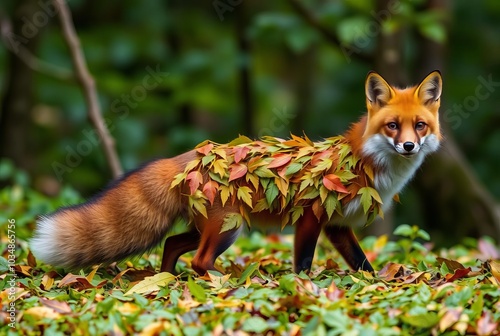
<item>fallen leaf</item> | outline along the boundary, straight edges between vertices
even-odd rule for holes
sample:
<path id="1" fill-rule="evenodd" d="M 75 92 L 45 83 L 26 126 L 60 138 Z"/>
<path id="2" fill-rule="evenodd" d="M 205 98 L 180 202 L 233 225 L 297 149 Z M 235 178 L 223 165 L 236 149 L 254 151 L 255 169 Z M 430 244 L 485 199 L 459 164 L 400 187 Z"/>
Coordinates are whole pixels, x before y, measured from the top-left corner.
<path id="1" fill-rule="evenodd" d="M 149 293 L 160 290 L 160 286 L 166 286 L 177 278 L 169 272 L 163 272 L 155 275 L 151 277 L 147 277 L 143 280 L 136 284 L 129 290 L 124 294 L 126 296 L 131 295 L 134 293 L 144 294 Z"/>

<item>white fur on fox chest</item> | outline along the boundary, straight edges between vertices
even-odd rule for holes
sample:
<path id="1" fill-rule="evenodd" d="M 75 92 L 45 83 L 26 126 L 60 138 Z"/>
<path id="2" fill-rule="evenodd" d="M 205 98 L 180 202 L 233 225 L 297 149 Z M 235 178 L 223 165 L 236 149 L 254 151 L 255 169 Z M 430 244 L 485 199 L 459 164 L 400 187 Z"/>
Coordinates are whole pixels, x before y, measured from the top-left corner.
<path id="1" fill-rule="evenodd" d="M 410 181 L 413 176 L 422 163 L 430 148 L 423 148 L 417 153 L 410 157 L 404 157 L 395 153 L 392 148 L 380 146 L 385 141 L 373 141 L 371 147 L 369 141 L 364 149 L 364 153 L 371 156 L 375 165 L 381 168 L 376 170 L 377 172 L 374 178 L 374 187 L 378 192 L 383 202 L 382 208 L 384 212 L 390 208 L 394 196 L 402 190 L 406 183 Z M 344 206 L 343 212 L 344 216 L 336 218 L 330 223 L 337 225 L 348 225 L 352 227 L 359 227 L 366 224 L 366 216 L 360 203 L 360 195 Z M 437 146 L 431 150 L 436 150 Z"/>

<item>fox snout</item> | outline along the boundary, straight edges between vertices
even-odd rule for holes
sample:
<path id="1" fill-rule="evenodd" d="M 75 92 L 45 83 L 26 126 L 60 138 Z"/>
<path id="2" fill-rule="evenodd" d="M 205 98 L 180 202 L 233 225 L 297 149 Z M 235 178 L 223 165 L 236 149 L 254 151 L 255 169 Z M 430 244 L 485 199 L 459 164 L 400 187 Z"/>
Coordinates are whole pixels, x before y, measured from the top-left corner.
<path id="1" fill-rule="evenodd" d="M 410 156 L 419 152 L 420 148 L 420 144 L 417 143 L 412 141 L 404 141 L 406 142 L 396 143 L 394 146 L 395 150 L 401 155 Z"/>

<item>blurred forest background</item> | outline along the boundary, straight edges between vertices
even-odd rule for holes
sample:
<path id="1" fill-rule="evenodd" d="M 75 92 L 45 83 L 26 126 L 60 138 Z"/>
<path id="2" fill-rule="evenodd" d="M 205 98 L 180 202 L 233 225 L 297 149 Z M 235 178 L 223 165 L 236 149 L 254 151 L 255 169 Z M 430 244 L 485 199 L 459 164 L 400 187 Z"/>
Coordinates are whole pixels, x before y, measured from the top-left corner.
<path id="1" fill-rule="evenodd" d="M 433 69 L 441 70 L 444 80 L 441 119 L 446 141 L 440 152 L 427 161 L 416 178 L 400 197 L 402 201 L 386 224 L 375 224 L 369 229 L 384 233 L 391 232 L 390 222 L 416 224 L 428 231 L 438 245 L 450 245 L 468 237 L 489 236 L 500 240 L 500 130 L 500 2 L 496 0 L 476 1 L 426 0 L 310 0 L 251 1 L 235 0 L 187 1 L 113 1 L 73 0 L 68 2 L 89 68 L 95 80 L 103 113 L 124 170 L 132 169 L 153 158 L 176 155 L 208 138 L 218 142 L 227 142 L 241 134 L 257 137 L 264 135 L 285 137 L 304 132 L 313 140 L 340 134 L 365 111 L 364 82 L 368 70 L 375 70 L 394 85 L 416 84 Z M 0 175 L 11 167 L 26 171 L 29 178 L 0 181 L 3 187 L 16 183 L 26 184 L 44 194 L 56 196 L 64 185 L 75 187 L 85 198 L 103 188 L 113 176 L 100 143 L 88 118 L 86 101 L 73 71 L 70 53 L 63 37 L 56 11 L 50 0 L 3 0 L 0 6 L 0 25 L 3 42 L 0 46 L 0 156 L 3 160 Z"/>

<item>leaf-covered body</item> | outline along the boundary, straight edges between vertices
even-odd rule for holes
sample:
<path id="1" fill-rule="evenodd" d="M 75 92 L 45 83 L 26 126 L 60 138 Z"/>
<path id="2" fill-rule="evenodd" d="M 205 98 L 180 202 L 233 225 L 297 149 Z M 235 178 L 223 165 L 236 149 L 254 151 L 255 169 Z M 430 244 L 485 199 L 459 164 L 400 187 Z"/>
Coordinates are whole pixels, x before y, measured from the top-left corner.
<path id="1" fill-rule="evenodd" d="M 159 243 L 169 231 L 177 217 L 189 218 L 188 232 L 166 238 L 161 271 L 174 272 L 177 259 L 188 251 L 197 250 L 191 267 L 200 274 L 214 268 L 215 259 L 232 244 L 246 223 L 282 226 L 291 225 L 295 230 L 294 253 L 294 271 L 310 270 L 318 236 L 322 231 L 353 269 L 373 270 L 353 233 L 352 226 L 369 223 L 389 206 L 392 199 L 412 177 L 426 155 L 438 149 L 440 138 L 438 112 L 442 78 L 438 72 L 432 72 L 417 86 L 404 89 L 393 88 L 376 73 L 369 73 L 365 86 L 368 113 L 344 135 L 313 142 L 306 137 L 293 136 L 287 140 L 269 137 L 253 141 L 243 135 L 228 144 L 219 145 L 209 141 L 200 144 L 196 149 L 172 158 L 154 161 L 124 176 L 101 193 L 84 204 L 63 208 L 40 219 L 31 247 L 36 257 L 54 265 L 76 268 L 118 260 L 146 251 Z"/>
<path id="2" fill-rule="evenodd" d="M 373 167 L 353 154 L 350 144 L 344 136 L 333 137 L 319 142 L 313 142 L 306 137 L 293 136 L 287 140 L 269 137 L 254 141 L 242 135 L 228 144 L 217 144 L 208 140 L 196 147 L 196 158 L 187 164 L 185 170 L 177 175 L 172 183 L 170 188 L 180 188 L 191 206 L 188 210 L 192 218 L 200 214 L 207 217 L 206 208 L 212 206 L 216 200 L 223 206 L 236 207 L 241 215 L 249 225 L 267 223 L 253 223 L 263 218 L 268 222 L 270 217 L 266 213 L 276 216 L 282 227 L 295 224 L 308 208 L 312 211 L 319 225 L 326 223 L 339 224 L 349 224 L 370 223 L 378 213 L 382 216 L 382 199 L 373 187 L 374 179 Z M 356 210 L 345 214 L 345 205 L 351 202 L 356 203 Z"/>

